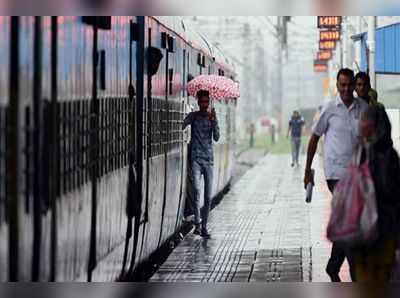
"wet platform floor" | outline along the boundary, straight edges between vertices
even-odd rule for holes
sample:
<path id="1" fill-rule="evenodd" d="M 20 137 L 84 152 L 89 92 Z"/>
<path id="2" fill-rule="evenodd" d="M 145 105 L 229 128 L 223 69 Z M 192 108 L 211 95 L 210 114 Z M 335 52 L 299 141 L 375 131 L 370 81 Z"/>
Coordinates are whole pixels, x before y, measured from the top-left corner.
<path id="1" fill-rule="evenodd" d="M 324 235 L 330 211 L 330 195 L 325 183 L 322 168 L 317 157 L 315 161 L 316 175 L 316 185 L 311 205 L 305 203 L 302 181 L 304 172 L 303 167 L 290 168 L 290 155 L 267 155 L 244 175 L 211 213 L 209 220 L 210 239 L 204 239 L 191 233 L 179 244 L 165 262 L 153 276 L 149 282 L 274 282 L 329 281 L 324 271 L 330 252 L 331 245 Z M 347 264 L 342 269 L 341 276 L 343 280 L 349 280 Z"/>

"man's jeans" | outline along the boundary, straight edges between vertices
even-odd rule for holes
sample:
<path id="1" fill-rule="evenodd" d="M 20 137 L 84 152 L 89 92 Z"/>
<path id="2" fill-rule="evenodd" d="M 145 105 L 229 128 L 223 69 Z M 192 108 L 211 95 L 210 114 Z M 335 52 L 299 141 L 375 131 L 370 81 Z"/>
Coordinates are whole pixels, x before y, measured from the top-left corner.
<path id="1" fill-rule="evenodd" d="M 202 227 L 205 228 L 207 227 L 208 216 L 209 214 L 211 202 L 211 196 L 213 181 L 213 165 L 205 162 L 192 161 L 192 171 L 194 186 L 194 201 L 193 203 L 195 219 L 195 225 L 200 223 L 200 196 L 201 178 L 202 174 L 204 178 L 204 204 L 201 215 L 202 221 Z"/>
<path id="2" fill-rule="evenodd" d="M 300 137 L 293 137 L 291 138 L 292 154 L 292 161 L 293 165 L 294 163 L 298 164 L 299 158 L 299 153 L 300 149 L 301 139 Z"/>

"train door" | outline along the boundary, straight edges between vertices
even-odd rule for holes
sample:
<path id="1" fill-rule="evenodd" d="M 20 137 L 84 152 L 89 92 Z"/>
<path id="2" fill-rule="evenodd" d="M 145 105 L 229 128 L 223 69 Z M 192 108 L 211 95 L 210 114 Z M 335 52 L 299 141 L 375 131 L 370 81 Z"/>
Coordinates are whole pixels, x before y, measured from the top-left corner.
<path id="1" fill-rule="evenodd" d="M 148 184 L 149 162 L 151 155 L 149 148 L 151 143 L 150 131 L 151 119 L 149 114 L 151 110 L 151 79 L 145 74 L 146 56 L 145 52 L 151 44 L 151 28 L 148 22 L 148 17 L 142 16 L 137 16 L 134 22 L 132 21 L 130 29 L 131 41 L 130 46 L 132 50 L 129 60 L 130 70 L 130 78 L 129 91 L 130 96 L 135 95 L 134 114 L 135 121 L 134 122 L 135 128 L 130 130 L 133 134 L 134 147 L 132 147 L 134 160 L 131 160 L 129 171 L 129 188 L 127 205 L 128 215 L 127 237 L 126 241 L 121 274 L 121 278 L 131 278 L 138 260 L 140 260 L 144 245 L 144 241 L 148 219 Z M 128 238 L 132 240 L 132 245 L 130 248 Z M 131 77 L 136 79 L 134 86 Z"/>
<path id="2" fill-rule="evenodd" d="M 12 17 L 4 16 L 0 16 L 0 40 L 2 41 L 0 47 L 0 67 L 2 70 L 0 73 L 0 283 L 9 280 L 9 224 L 10 222 L 8 209 L 9 206 L 8 201 L 9 197 L 6 192 L 6 184 L 10 183 L 13 180 L 7 180 L 7 177 L 14 179 L 16 173 L 12 172 L 7 173 L 7 169 L 6 164 L 11 165 L 7 160 L 6 155 L 7 157 L 6 139 L 10 140 L 7 134 L 8 130 L 8 122 L 12 119 L 7 119 L 10 111 L 9 106 L 10 90 L 9 86 L 10 82 L 9 78 L 10 60 L 11 19 Z M 14 27 L 13 32 L 17 29 Z"/>
<path id="3" fill-rule="evenodd" d="M 138 208 L 141 204 L 142 195 L 138 195 L 141 191 L 142 177 L 142 161 L 140 164 L 141 169 L 138 168 L 139 165 L 137 157 L 138 144 L 136 118 L 137 120 L 138 105 L 139 101 L 137 96 L 139 84 L 143 85 L 142 76 L 138 76 L 137 71 L 143 56 L 137 56 L 141 53 L 142 37 L 141 32 L 144 30 L 141 17 L 129 20 L 129 34 L 128 57 L 129 62 L 128 67 L 128 94 L 129 108 L 131 112 L 128 116 L 127 121 L 129 137 L 128 143 L 130 148 L 128 155 L 128 181 L 126 199 L 126 210 L 127 220 L 126 227 L 125 242 L 120 273 L 119 280 L 124 280 L 129 273 L 131 266 L 135 261 L 139 238 L 139 231 L 141 215 L 141 208 Z M 139 92 L 143 92 L 142 88 Z"/>
<path id="4" fill-rule="evenodd" d="M 98 69 L 99 79 L 97 98 L 99 103 L 98 134 L 98 168 L 96 183 L 96 265 L 92 274 L 92 280 L 116 280 L 121 272 L 121 262 L 124 256 L 126 229 L 128 223 L 126 213 L 126 205 L 128 197 L 129 159 L 134 144 L 129 129 L 134 129 L 128 119 L 132 121 L 134 98 L 129 98 L 129 88 L 130 66 L 128 62 L 131 56 L 136 53 L 135 46 L 130 53 L 131 34 L 130 29 L 131 17 L 113 17 L 111 17 L 111 30 L 99 30 L 97 48 L 99 59 Z M 136 62 L 132 61 L 132 68 L 136 67 Z"/>
<path id="5" fill-rule="evenodd" d="M 189 129 L 182 132 L 181 141 L 181 157 L 182 161 L 181 166 L 181 177 L 180 184 L 179 203 L 177 211 L 175 226 L 175 230 L 178 229 L 182 219 L 184 215 L 186 194 L 187 177 L 188 157 L 188 143 L 190 138 Z M 182 75 L 181 82 L 182 86 L 181 95 L 182 99 L 181 106 L 182 118 L 183 120 L 190 111 L 187 101 L 187 97 L 188 97 L 186 89 L 187 81 L 187 77 L 189 73 L 189 54 L 186 48 L 186 43 L 182 51 Z"/>
<path id="6" fill-rule="evenodd" d="M 162 47 L 162 27 L 156 20 L 150 17 L 145 17 L 146 27 L 146 45 L 144 50 L 146 54 L 146 71 L 145 80 L 147 80 L 147 91 L 144 95 L 143 100 L 143 104 L 147 104 L 147 126 L 145 139 L 147 144 L 146 149 L 146 172 L 144 176 L 143 189 L 144 200 L 141 206 L 143 218 L 142 217 L 141 237 L 136 256 L 136 260 L 142 260 L 147 258 L 158 247 L 162 221 L 162 216 L 163 204 L 165 193 L 165 167 L 166 163 L 165 158 L 166 136 L 166 110 L 167 106 L 166 97 L 167 75 L 166 49 Z"/>
<path id="7" fill-rule="evenodd" d="M 42 142 L 41 136 L 42 128 L 42 106 L 40 82 L 41 74 L 40 48 L 41 44 L 41 17 L 4 17 L 1 32 L 3 34 L 2 51 L 9 51 L 9 55 L 4 55 L 2 59 L 9 59 L 9 67 L 5 66 L 7 62 L 1 61 L 4 66 L 2 78 L 1 123 L 5 132 L 2 136 L 2 154 L 4 162 L 0 162 L 0 167 L 5 178 L 5 192 L 0 192 L 0 196 L 3 196 L 0 211 L 3 215 L 0 221 L 0 238 L 7 234 L 4 223 L 8 224 L 8 242 L 8 253 L 1 247 L 1 255 L 6 256 L 0 264 L 8 263 L 8 270 L 4 270 L 4 274 L 8 273 L 8 279 L 12 281 L 23 280 L 39 280 L 40 245 L 41 241 L 41 211 L 46 210 L 42 203 L 41 187 L 43 180 L 43 171 L 41 162 L 42 154 L 41 148 Z M 5 96 L 9 97 L 8 105 Z"/>
<path id="8" fill-rule="evenodd" d="M 7 112 L 6 158 L 6 191 L 9 226 L 9 252 L 8 256 L 9 266 L 9 280 L 13 281 L 20 280 L 32 280 L 32 253 L 34 234 L 33 226 L 34 222 L 33 209 L 34 192 L 33 187 L 39 176 L 35 172 L 37 164 L 34 159 L 38 148 L 34 137 L 36 126 L 33 118 L 37 116 L 38 102 L 34 102 L 33 89 L 34 64 L 33 59 L 35 17 L 11 17 L 11 53 L 9 82 L 10 82 L 9 104 Z"/>
<path id="9" fill-rule="evenodd" d="M 55 272 L 54 260 L 56 249 L 55 227 L 56 209 L 56 201 L 58 190 L 59 177 L 57 172 L 58 148 L 56 141 L 58 132 L 57 125 L 58 116 L 57 109 L 57 76 L 55 75 L 57 67 L 57 41 L 55 37 L 57 28 L 57 17 L 46 16 L 39 19 L 35 26 L 36 32 L 35 42 L 40 40 L 40 44 L 35 47 L 35 63 L 37 70 L 34 75 L 39 76 L 34 80 L 34 84 L 41 87 L 35 93 L 40 99 L 41 112 L 40 116 L 41 122 L 41 127 L 39 136 L 41 156 L 41 174 L 42 180 L 39 187 L 41 195 L 39 200 L 35 200 L 35 216 L 36 226 L 34 250 L 34 264 L 35 268 L 33 280 L 48 281 L 54 280 Z"/>
<path id="10" fill-rule="evenodd" d="M 169 71 L 170 57 L 168 47 L 168 41 L 169 35 L 160 25 L 160 29 L 161 45 L 162 51 L 165 58 L 163 61 L 164 65 L 164 71 L 165 72 L 161 73 L 163 87 L 162 88 L 162 98 L 163 96 L 162 105 L 161 121 L 162 141 L 162 153 L 164 157 L 164 169 L 163 173 L 162 173 L 164 177 L 163 182 L 163 193 L 162 200 L 160 197 L 161 207 L 161 220 L 158 238 L 158 246 L 160 246 L 162 239 L 163 231 L 165 230 L 164 223 L 165 213 L 167 202 L 168 193 L 167 192 L 167 186 L 169 173 L 168 170 L 168 161 L 169 139 L 169 135 L 170 129 L 169 124 L 170 120 L 169 109 L 170 104 L 169 101 Z"/>
<path id="11" fill-rule="evenodd" d="M 32 122 L 33 130 L 32 137 L 33 151 L 32 155 L 33 177 L 31 180 L 33 184 L 32 188 L 33 198 L 33 250 L 28 252 L 32 259 L 32 281 L 38 281 L 42 280 L 46 281 L 50 279 L 51 237 L 51 228 L 52 212 L 49 189 L 52 180 L 55 176 L 49 174 L 49 168 L 52 163 L 50 157 L 52 152 L 49 143 L 49 135 L 51 124 L 49 126 L 51 111 L 50 101 L 51 95 L 50 89 L 51 84 L 50 75 L 51 48 L 50 44 L 51 34 L 51 17 L 35 17 L 34 22 L 33 74 L 33 113 Z"/>
<path id="12" fill-rule="evenodd" d="M 188 160 L 186 168 L 186 175 L 187 179 L 185 185 L 184 202 L 183 216 L 187 217 L 188 216 L 193 215 L 192 205 L 193 191 L 193 186 L 191 166 L 191 146 L 190 142 L 191 136 L 191 131 L 187 130 L 185 134 L 185 138 L 187 143 L 187 160 Z M 191 55 L 193 52 L 190 47 L 187 47 L 186 61 L 187 69 L 187 73 L 185 79 L 187 83 L 195 76 L 192 72 L 194 72 L 196 68 L 191 66 L 193 64 Z M 186 92 L 185 95 L 186 109 L 186 113 L 192 112 L 194 109 L 193 102 L 191 102 L 188 92 Z"/>
<path id="13" fill-rule="evenodd" d="M 184 115 L 183 108 L 183 103 L 184 99 L 182 95 L 183 58 L 183 49 L 181 39 L 175 37 L 172 33 L 168 33 L 167 40 L 167 48 L 166 52 L 167 58 L 167 72 L 166 76 L 167 82 L 166 90 L 167 108 L 167 118 L 166 162 L 166 177 L 165 198 L 163 210 L 162 234 L 160 238 L 160 244 L 165 242 L 166 239 L 174 233 L 177 219 L 177 213 L 179 209 L 179 205 L 183 171 L 182 168 L 184 161 L 182 153 L 183 149 L 182 145 L 183 141 L 182 126 L 181 128 Z"/>
<path id="14" fill-rule="evenodd" d="M 93 77 L 94 63 L 93 52 L 96 35 L 93 27 L 83 23 L 81 17 L 71 16 L 59 16 L 51 19 L 51 103 L 51 119 L 53 128 L 49 142 L 54 165 L 50 177 L 52 182 L 51 199 L 53 214 L 51 232 L 52 240 L 51 263 L 51 275 L 50 280 L 62 281 L 81 280 L 87 280 L 88 258 L 90 250 L 92 209 L 93 198 L 94 194 L 92 184 L 93 176 L 97 159 L 96 128 L 97 105 L 92 93 L 94 82 Z"/>
<path id="15" fill-rule="evenodd" d="M 11 101 L 6 113 L 0 104 L 0 127 L 7 130 L 0 138 L 0 157 L 8 155 L 7 162 L 0 162 L 0 168 L 7 179 L 1 180 L 6 182 L 6 203 L 3 198 L 0 211 L 4 215 L 4 207 L 7 207 L 5 215 L 0 221 L 1 228 L 4 218 L 9 225 L 9 245 L 4 245 L 1 249 L 2 255 L 0 263 L 7 262 L 9 266 L 9 280 L 48 280 L 50 272 L 50 232 L 49 234 L 51 215 L 49 201 L 48 188 L 50 177 L 48 173 L 47 129 L 50 125 L 46 121 L 48 102 L 44 97 L 42 82 L 46 82 L 43 78 L 42 50 L 44 25 L 42 17 L 14 17 L 10 18 L 2 18 L 1 34 L 10 29 L 10 40 L 4 36 L 2 44 L 2 51 L 11 50 L 10 56 L 4 54 L 3 59 L 10 59 L 9 89 L 5 84 L 6 75 L 1 77 L 2 86 L 0 86 L 2 94 L 0 103 L 4 102 L 4 95 L 9 91 L 8 95 Z M 7 74 L 8 67 L 3 67 L 3 74 Z M 8 254 L 4 254 L 4 247 L 9 249 Z M 1 238 L 5 229 L 1 229 Z M 2 274 L 7 274 L 7 270 L 3 270 Z M 0 189 L 0 196 L 5 194 Z M 5 60 L 1 61 L 4 66 Z"/>
<path id="16" fill-rule="evenodd" d="M 193 205 L 193 198 L 194 194 L 193 185 L 193 178 L 190 161 L 191 159 L 190 147 L 191 145 L 189 140 L 188 153 L 188 158 L 189 162 L 186 167 L 187 171 L 186 194 L 184 216 L 189 216 L 194 214 Z M 202 73 L 202 56 L 200 52 L 188 46 L 188 80 L 194 78 Z M 187 94 L 187 103 L 191 111 L 195 111 L 198 110 L 198 106 L 196 98 L 192 97 Z M 203 197 L 201 192 L 200 199 L 201 201 Z M 201 187 L 201 191 L 205 188 Z"/>
<path id="17" fill-rule="evenodd" d="M 38 41 L 34 41 L 35 17 L 19 17 L 19 48 L 18 75 L 20 83 L 18 87 L 20 108 L 20 128 L 17 132 L 20 143 L 20 159 L 20 181 L 19 188 L 20 194 L 18 202 L 18 231 L 19 237 L 18 241 L 19 249 L 18 277 L 19 280 L 31 280 L 32 276 L 33 258 L 31 254 L 33 246 L 33 242 L 36 225 L 34 214 L 34 200 L 37 201 L 39 195 L 37 187 L 39 187 L 41 169 L 39 168 L 39 136 L 38 115 L 40 112 L 40 99 L 34 93 L 34 71 L 34 60 L 33 49 Z"/>

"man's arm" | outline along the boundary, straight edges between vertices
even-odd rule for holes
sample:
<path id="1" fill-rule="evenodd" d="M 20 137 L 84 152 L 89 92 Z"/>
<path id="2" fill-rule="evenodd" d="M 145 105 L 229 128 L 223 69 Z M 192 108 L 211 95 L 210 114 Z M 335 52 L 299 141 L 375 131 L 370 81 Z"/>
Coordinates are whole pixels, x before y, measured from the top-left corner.
<path id="1" fill-rule="evenodd" d="M 320 137 L 313 133 L 309 141 L 307 152 L 307 158 L 305 170 L 304 181 L 304 187 L 306 188 L 308 183 L 310 182 L 314 182 L 312 178 L 311 167 L 313 160 L 315 154 L 317 149 L 318 143 Z"/>
<path id="2" fill-rule="evenodd" d="M 290 133 L 291 127 L 291 122 L 289 122 L 287 134 L 287 138 L 288 138 Z"/>
<path id="3" fill-rule="evenodd" d="M 191 125 L 194 117 L 193 116 L 193 112 L 190 112 L 185 118 L 183 122 L 182 128 L 183 130 L 189 125 Z"/>
<path id="4" fill-rule="evenodd" d="M 321 113 L 319 118 L 312 129 L 312 133 L 311 137 L 309 141 L 307 152 L 307 159 L 305 169 L 304 182 L 304 186 L 306 189 L 308 182 L 314 182 L 312 178 L 311 167 L 313 160 L 315 154 L 317 149 L 318 143 L 320 136 L 324 135 L 328 131 L 329 123 L 329 112 L 328 110 L 329 106 L 325 106 Z"/>
<path id="5" fill-rule="evenodd" d="M 212 133 L 213 138 L 216 143 L 219 140 L 220 136 L 219 128 L 217 119 L 215 109 L 213 108 L 209 114 L 209 120 L 211 121 Z"/>
<path id="6" fill-rule="evenodd" d="M 218 123 L 216 119 L 213 121 L 212 122 L 212 130 L 213 138 L 215 142 L 219 142 L 218 141 L 220 137 L 220 133 Z"/>

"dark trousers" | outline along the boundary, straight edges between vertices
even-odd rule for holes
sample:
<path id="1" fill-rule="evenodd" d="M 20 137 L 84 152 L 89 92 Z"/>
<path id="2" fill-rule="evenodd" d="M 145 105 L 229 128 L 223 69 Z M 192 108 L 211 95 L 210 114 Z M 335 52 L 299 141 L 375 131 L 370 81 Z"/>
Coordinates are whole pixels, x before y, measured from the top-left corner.
<path id="1" fill-rule="evenodd" d="M 352 281 L 356 281 L 355 278 L 355 267 L 353 258 L 350 252 L 334 242 L 332 246 L 331 255 L 326 268 L 326 271 L 332 279 L 332 281 L 340 281 L 331 277 L 338 277 L 339 272 L 341 267 L 344 262 L 345 258 L 347 258 L 349 265 L 350 269 L 350 273 Z M 327 180 L 328 188 L 332 194 L 338 181 L 339 180 Z"/>

